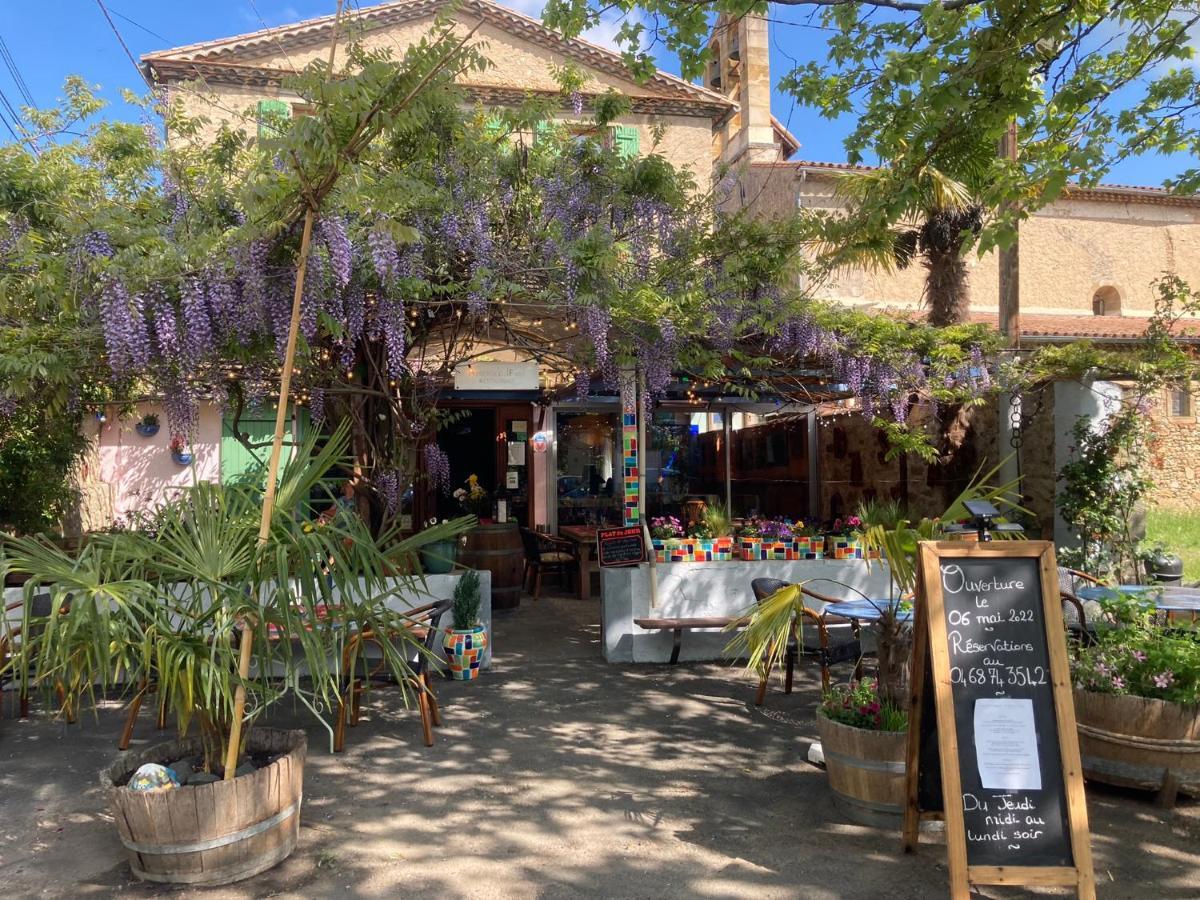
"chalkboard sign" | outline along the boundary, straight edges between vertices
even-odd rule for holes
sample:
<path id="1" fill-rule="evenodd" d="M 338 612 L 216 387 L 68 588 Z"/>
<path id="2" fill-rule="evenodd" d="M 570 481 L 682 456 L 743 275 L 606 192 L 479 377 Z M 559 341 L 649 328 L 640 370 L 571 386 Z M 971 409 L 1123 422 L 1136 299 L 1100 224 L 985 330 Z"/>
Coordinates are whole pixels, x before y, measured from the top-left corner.
<path id="1" fill-rule="evenodd" d="M 610 528 L 597 530 L 597 559 L 600 567 L 616 567 L 637 565 L 645 560 L 645 545 L 641 526 Z"/>
<path id="2" fill-rule="evenodd" d="M 913 697 L 911 704 L 905 848 L 915 847 L 919 816 L 940 810 L 945 818 L 952 896 L 967 898 L 970 884 L 1054 884 L 1074 886 L 1081 897 L 1095 896 L 1084 797 L 1053 545 L 1046 542 L 1007 541 L 994 543 L 926 542 L 920 546 L 920 582 L 914 638 Z M 940 769 L 940 792 L 934 789 L 934 769 Z"/>

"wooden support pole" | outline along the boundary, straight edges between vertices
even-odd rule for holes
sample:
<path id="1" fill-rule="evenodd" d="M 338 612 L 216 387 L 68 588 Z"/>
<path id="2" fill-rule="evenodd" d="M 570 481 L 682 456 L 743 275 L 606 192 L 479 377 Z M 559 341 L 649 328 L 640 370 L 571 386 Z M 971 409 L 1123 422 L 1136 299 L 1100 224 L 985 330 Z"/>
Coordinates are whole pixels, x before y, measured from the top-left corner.
<path id="1" fill-rule="evenodd" d="M 260 547 L 266 544 L 270 531 L 277 489 L 277 481 L 288 408 L 288 399 L 297 343 L 302 299 L 314 219 L 314 210 L 310 207 L 305 213 L 290 322 L 276 415 L 275 428 L 268 468 L 258 541 Z M 232 780 L 237 765 L 246 697 L 243 683 L 249 676 L 254 632 L 257 623 L 248 618 L 244 621 L 239 652 L 239 683 L 236 688 L 229 743 L 226 754 L 224 780 Z"/>

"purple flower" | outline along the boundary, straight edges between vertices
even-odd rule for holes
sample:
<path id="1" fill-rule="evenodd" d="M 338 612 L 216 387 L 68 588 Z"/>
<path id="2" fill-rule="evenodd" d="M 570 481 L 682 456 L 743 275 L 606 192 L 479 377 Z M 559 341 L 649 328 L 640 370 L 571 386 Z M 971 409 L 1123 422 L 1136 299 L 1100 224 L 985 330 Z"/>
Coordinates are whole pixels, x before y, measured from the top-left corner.
<path id="1" fill-rule="evenodd" d="M 352 247 L 346 231 L 344 220 L 339 216 L 322 217 L 317 226 L 318 237 L 328 250 L 330 263 L 338 289 L 344 288 L 348 285 L 352 272 Z"/>
<path id="2" fill-rule="evenodd" d="M 1160 689 L 1165 689 L 1169 687 L 1174 683 L 1175 677 L 1173 672 L 1168 669 L 1153 676 L 1152 680 L 1155 686 Z"/>
<path id="3" fill-rule="evenodd" d="M 436 443 L 429 443 L 424 446 L 424 454 L 426 469 L 432 484 L 435 488 L 440 487 L 444 494 L 449 495 L 452 486 L 449 460 L 447 455 Z"/>
<path id="4" fill-rule="evenodd" d="M 1117 690 L 1123 690 L 1126 684 L 1125 679 L 1117 675 L 1113 675 L 1111 680 L 1113 688 Z"/>
<path id="5" fill-rule="evenodd" d="M 1133 650 L 1131 654 L 1134 659 L 1138 662 L 1145 662 L 1147 658 L 1146 654 L 1142 651 L 1138 650 Z"/>
<path id="6" fill-rule="evenodd" d="M 312 421 L 315 425 L 319 426 L 326 420 L 325 399 L 325 390 L 321 387 L 313 387 L 310 393 L 309 408 Z"/>
<path id="7" fill-rule="evenodd" d="M 374 269 L 381 284 L 385 286 L 397 276 L 399 265 L 399 257 L 395 243 L 391 236 L 385 229 L 377 227 L 368 232 L 367 241 Z"/>

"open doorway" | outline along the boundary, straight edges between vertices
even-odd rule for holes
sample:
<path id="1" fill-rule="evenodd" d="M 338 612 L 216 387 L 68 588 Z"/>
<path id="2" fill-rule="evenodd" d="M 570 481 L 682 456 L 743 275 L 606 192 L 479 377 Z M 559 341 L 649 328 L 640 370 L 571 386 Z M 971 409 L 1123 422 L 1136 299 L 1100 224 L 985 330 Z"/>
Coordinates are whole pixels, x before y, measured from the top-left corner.
<path id="1" fill-rule="evenodd" d="M 496 489 L 496 413 L 494 408 L 468 408 L 455 410 L 453 422 L 443 427 L 438 434 L 438 443 L 449 459 L 452 490 L 462 486 L 470 475 L 476 475 L 481 486 L 491 495 Z M 440 491 L 435 492 L 438 518 L 454 517 L 462 514 L 462 509 L 454 498 Z"/>

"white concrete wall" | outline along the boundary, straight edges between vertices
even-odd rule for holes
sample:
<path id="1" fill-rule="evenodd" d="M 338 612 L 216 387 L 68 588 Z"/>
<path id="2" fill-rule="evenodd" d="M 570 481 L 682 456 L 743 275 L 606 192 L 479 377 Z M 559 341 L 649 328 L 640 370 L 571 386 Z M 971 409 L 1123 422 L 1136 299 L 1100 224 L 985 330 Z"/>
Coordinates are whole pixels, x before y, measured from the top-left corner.
<path id="1" fill-rule="evenodd" d="M 603 652 L 608 662 L 667 663 L 673 645 L 671 632 L 643 630 L 634 624 L 634 618 L 653 617 L 664 618 L 732 616 L 747 613 L 755 603 L 750 584 L 754 578 L 776 578 L 790 582 L 811 582 L 812 589 L 838 599 L 884 598 L 890 594 L 887 566 L 877 561 L 845 560 L 816 560 L 808 561 L 734 561 L 657 564 L 658 602 L 653 610 L 650 606 L 650 565 L 605 569 L 601 571 Z M 683 636 L 680 660 L 720 660 L 733 634 L 718 629 L 689 632 Z"/>
<path id="2" fill-rule="evenodd" d="M 1082 382 L 1059 381 L 1054 384 L 1054 464 L 1056 473 L 1076 456 L 1072 431 L 1080 416 L 1087 416 L 1094 426 L 1105 421 L 1118 411 L 1123 389 L 1118 385 L 1105 381 Z M 1054 540 L 1057 546 L 1076 546 L 1075 537 L 1055 507 Z"/>

